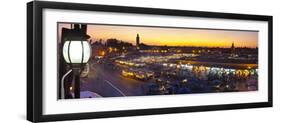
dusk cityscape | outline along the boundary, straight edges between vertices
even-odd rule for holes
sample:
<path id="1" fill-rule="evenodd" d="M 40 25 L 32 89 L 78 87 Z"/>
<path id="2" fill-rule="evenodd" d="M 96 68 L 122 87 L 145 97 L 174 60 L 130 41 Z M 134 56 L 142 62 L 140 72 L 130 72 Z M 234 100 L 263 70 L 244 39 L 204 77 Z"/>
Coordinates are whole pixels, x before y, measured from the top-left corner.
<path id="1" fill-rule="evenodd" d="M 82 24 L 58 23 L 58 98 L 62 100 L 62 93 L 66 95 L 64 99 L 69 99 L 73 97 L 74 89 L 73 75 L 71 74 L 64 79 L 65 83 L 61 84 L 61 80 L 70 68 L 65 62 L 61 55 L 63 42 L 68 40 L 66 32 L 73 30 L 86 35 L 88 41 L 91 47 L 91 53 L 90 60 L 83 67 L 80 73 L 80 90 L 81 98 L 123 97 L 130 96 L 167 95 L 186 94 L 209 93 L 258 91 L 258 31 L 229 30 L 181 28 L 171 27 L 156 27 L 117 25 L 93 24 Z M 66 90 L 61 91 L 61 86 Z"/>

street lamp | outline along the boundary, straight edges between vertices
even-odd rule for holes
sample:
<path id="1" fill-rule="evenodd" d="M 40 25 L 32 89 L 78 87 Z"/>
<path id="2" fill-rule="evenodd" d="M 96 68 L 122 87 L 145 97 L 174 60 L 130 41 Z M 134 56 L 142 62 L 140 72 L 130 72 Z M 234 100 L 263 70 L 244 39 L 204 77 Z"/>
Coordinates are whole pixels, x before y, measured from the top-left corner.
<path id="1" fill-rule="evenodd" d="M 62 51 L 64 59 L 65 60 L 67 64 L 69 64 L 74 73 L 75 80 L 74 89 L 74 98 L 80 98 L 80 77 L 81 71 L 82 71 L 85 64 L 89 61 L 91 54 L 91 47 L 88 41 L 83 37 L 76 37 L 71 39 L 74 39 L 72 40 L 68 40 L 64 42 Z"/>

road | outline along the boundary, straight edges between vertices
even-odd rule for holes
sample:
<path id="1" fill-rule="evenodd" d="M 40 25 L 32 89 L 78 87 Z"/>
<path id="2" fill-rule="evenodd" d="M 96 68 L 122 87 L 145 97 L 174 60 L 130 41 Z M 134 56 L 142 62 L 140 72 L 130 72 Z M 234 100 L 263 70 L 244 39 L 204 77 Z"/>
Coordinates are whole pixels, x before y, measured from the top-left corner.
<path id="1" fill-rule="evenodd" d="M 144 91 L 142 87 L 147 82 L 139 81 L 134 79 L 128 78 L 123 77 L 118 70 L 114 70 L 108 66 L 107 66 L 103 64 L 92 64 L 92 66 L 90 66 L 90 71 L 87 78 L 81 78 L 81 91 L 91 91 L 99 94 L 100 95 L 104 97 L 110 97 L 131 96 L 137 96 L 144 95 Z"/>

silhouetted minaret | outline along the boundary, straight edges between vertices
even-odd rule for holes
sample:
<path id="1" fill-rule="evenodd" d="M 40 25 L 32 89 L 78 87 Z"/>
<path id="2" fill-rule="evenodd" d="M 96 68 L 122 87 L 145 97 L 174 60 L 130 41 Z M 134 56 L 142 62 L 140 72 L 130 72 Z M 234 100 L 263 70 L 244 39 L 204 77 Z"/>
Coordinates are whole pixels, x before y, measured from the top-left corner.
<path id="1" fill-rule="evenodd" d="M 136 46 L 139 46 L 140 44 L 140 39 L 139 34 L 137 34 L 136 41 Z"/>
<path id="2" fill-rule="evenodd" d="M 231 50 L 231 54 L 235 54 L 235 51 L 234 42 L 232 42 Z"/>
<path id="3" fill-rule="evenodd" d="M 232 42 L 231 49 L 231 56 L 234 57 L 235 57 L 235 53 L 236 55 L 235 50 L 234 42 Z"/>

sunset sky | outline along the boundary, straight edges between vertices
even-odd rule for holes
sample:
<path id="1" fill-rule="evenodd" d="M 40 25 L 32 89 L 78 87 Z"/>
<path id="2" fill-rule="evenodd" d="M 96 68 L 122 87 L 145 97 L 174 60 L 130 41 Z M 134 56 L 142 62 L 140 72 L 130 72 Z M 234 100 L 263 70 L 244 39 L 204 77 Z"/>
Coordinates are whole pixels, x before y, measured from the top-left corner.
<path id="1" fill-rule="evenodd" d="M 88 25 L 87 34 L 91 36 L 91 39 L 95 41 L 101 39 L 105 41 L 110 38 L 116 38 L 116 39 L 132 43 L 135 46 L 136 35 L 139 34 L 140 36 L 140 42 L 145 44 L 152 45 L 157 45 L 178 46 L 192 46 L 215 47 L 230 47 L 232 42 L 234 42 L 236 47 L 249 47 L 253 48 L 258 47 L 258 32 L 252 31 L 239 31 L 221 30 L 199 29 L 166 28 L 152 27 L 136 27 L 130 26 L 96 25 Z M 60 38 L 61 28 L 64 27 L 70 28 L 70 24 L 65 24 L 60 23 L 58 28 L 59 30 L 59 40 Z"/>

